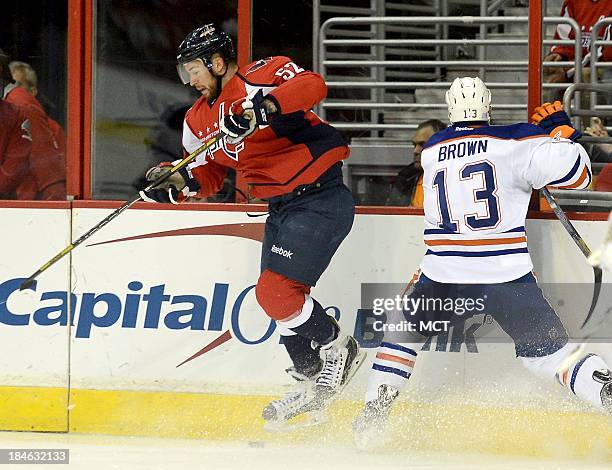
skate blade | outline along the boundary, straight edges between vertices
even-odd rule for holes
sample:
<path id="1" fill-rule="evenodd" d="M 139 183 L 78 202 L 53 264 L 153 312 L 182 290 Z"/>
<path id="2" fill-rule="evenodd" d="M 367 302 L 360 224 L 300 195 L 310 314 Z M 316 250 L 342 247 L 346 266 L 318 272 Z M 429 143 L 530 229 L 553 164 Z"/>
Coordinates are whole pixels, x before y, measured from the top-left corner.
<path id="1" fill-rule="evenodd" d="M 290 432 L 311 427 L 315 427 L 323 424 L 329 421 L 329 419 L 325 413 L 321 411 L 303 413 L 286 421 L 266 421 L 263 428 L 268 432 Z"/>

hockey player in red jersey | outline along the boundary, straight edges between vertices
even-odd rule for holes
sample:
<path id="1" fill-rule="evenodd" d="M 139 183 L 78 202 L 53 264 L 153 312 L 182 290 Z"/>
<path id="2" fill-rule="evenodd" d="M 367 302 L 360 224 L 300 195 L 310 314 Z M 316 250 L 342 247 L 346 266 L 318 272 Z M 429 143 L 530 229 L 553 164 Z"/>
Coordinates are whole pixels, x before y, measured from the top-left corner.
<path id="1" fill-rule="evenodd" d="M 28 162 L 32 145 L 32 139 L 30 129 L 30 124 L 23 110 L 7 102 L 3 98 L 5 86 L 11 82 L 11 76 L 8 67 L 8 58 L 0 49 L 0 123 L 3 123 L 0 127 L 0 199 L 22 199 L 17 190 L 27 177 L 29 168 Z"/>
<path id="2" fill-rule="evenodd" d="M 600 20 L 607 17 L 612 17 L 612 2 L 604 0 L 564 0 L 561 11 L 560 16 L 572 19 L 576 21 L 580 27 L 582 32 L 582 54 L 585 61 L 589 59 L 591 40 L 591 31 L 593 26 Z M 554 45 L 551 49 L 551 54 L 555 54 L 557 57 L 548 56 L 548 60 L 560 60 L 569 61 L 574 60 L 574 45 Z M 574 39 L 575 35 L 573 29 L 567 24 L 563 23 L 558 25 L 554 35 L 555 39 Z M 612 61 L 612 47 L 608 46 L 603 46 L 594 52 L 606 62 Z M 612 25 L 609 24 L 599 29 L 598 34 L 601 39 L 610 39 Z"/>
<path id="3" fill-rule="evenodd" d="M 267 315 L 275 320 L 293 365 L 287 372 L 298 382 L 299 390 L 269 404 L 263 411 L 264 419 L 272 423 L 283 423 L 299 414 L 324 409 L 338 394 L 360 365 L 363 355 L 354 338 L 342 332 L 337 323 L 310 294 L 342 241 L 350 231 L 354 217 L 354 203 L 351 193 L 342 181 L 341 161 L 349 156 L 348 144 L 337 130 L 320 119 L 310 108 L 326 97 L 326 84 L 319 75 L 304 69 L 287 57 L 269 57 L 239 68 L 235 61 L 233 44 L 228 35 L 212 23 L 193 30 L 179 46 L 177 70 L 183 82 L 197 89 L 202 95 L 186 114 L 182 140 L 184 151 L 189 154 L 221 133 L 225 136 L 180 173 L 181 180 L 140 194 L 147 201 L 176 203 L 191 195 L 210 196 L 221 189 L 227 169 L 232 168 L 248 185 L 251 196 L 266 200 L 269 206 L 261 257 L 261 272 L 255 289 L 258 302 Z M 164 165 L 149 170 L 148 179 L 154 179 Z"/>

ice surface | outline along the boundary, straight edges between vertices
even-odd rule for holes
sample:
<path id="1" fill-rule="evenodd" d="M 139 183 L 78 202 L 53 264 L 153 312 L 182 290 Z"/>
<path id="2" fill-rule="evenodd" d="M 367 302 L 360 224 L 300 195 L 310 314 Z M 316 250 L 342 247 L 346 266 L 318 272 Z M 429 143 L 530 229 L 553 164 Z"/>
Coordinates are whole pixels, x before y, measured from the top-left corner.
<path id="1" fill-rule="evenodd" d="M 610 469 L 610 462 L 523 459 L 490 455 L 467 455 L 413 452 L 390 453 L 361 453 L 350 447 L 313 447 L 272 444 L 262 441 L 246 443 L 234 443 L 194 440 L 116 437 L 88 435 L 38 433 L 19 433 L 5 432 L 0 434 L 0 447 L 21 449 L 28 448 L 70 448 L 70 465 L 56 465 L 52 468 L 99 470 L 190 470 L 194 469 L 295 470 L 299 469 L 318 470 L 336 470 L 381 469 L 385 470 L 406 469 L 432 470 L 450 468 L 454 470 L 475 469 L 499 470 L 586 469 Z M 4 468 L 33 469 L 41 470 L 46 467 L 39 465 L 12 465 Z"/>

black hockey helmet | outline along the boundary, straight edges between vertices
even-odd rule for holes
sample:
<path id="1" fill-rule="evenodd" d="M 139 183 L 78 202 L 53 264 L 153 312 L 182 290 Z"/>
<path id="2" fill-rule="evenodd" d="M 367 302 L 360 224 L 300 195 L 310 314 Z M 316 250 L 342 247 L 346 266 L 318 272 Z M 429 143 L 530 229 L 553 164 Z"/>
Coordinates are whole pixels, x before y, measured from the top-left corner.
<path id="1" fill-rule="evenodd" d="M 190 82 L 182 71 L 182 64 L 198 59 L 201 59 L 209 70 L 212 68 L 212 57 L 215 53 L 219 53 L 225 60 L 230 60 L 236 58 L 233 42 L 229 35 L 219 28 L 213 23 L 209 23 L 194 30 L 183 40 L 178 49 L 177 57 L 179 74 L 182 80 L 185 84 Z"/>

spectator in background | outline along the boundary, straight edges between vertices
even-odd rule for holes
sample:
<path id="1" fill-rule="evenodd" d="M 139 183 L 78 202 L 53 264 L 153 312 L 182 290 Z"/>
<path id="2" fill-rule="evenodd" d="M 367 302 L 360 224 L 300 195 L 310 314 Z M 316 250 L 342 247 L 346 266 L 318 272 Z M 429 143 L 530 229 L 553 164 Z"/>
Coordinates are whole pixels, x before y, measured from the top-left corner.
<path id="1" fill-rule="evenodd" d="M 595 143 L 590 146 L 589 150 L 589 154 L 592 162 L 603 163 L 612 163 L 612 144 L 606 143 Z M 584 130 L 584 134 L 593 137 L 609 137 L 609 134 L 601 119 L 597 117 L 591 118 L 591 125 Z"/>
<path id="2" fill-rule="evenodd" d="M 601 163 L 605 163 L 604 167 L 596 177 L 594 184 L 594 190 L 599 191 L 612 192 L 612 144 L 604 143 L 596 143 L 591 145 L 589 152 L 592 162 Z M 601 119 L 596 117 L 591 119 L 591 125 L 585 129 L 584 134 L 595 137 L 610 137 Z"/>
<path id="3" fill-rule="evenodd" d="M 32 67 L 22 62 L 11 62 L 9 66 L 13 79 L 16 83 L 7 86 L 5 90 L 5 99 L 9 102 L 23 108 L 31 124 L 32 134 L 32 148 L 30 156 L 30 176 L 20 184 L 20 190 L 24 199 L 63 200 L 66 198 L 65 173 L 65 137 L 58 123 L 52 122 L 34 95 L 38 93 L 36 74 Z"/>
<path id="4" fill-rule="evenodd" d="M 597 176 L 594 185 L 594 190 L 604 192 L 612 192 L 612 163 L 607 163 L 600 172 Z"/>
<path id="5" fill-rule="evenodd" d="M 13 61 L 9 63 L 9 65 L 13 79 L 16 85 L 20 86 L 30 92 L 34 97 L 38 97 L 38 82 L 36 73 L 30 65 L 24 62 Z M 47 115 L 48 124 L 56 143 L 62 155 L 66 156 L 66 136 L 64 131 L 59 123 Z"/>
<path id="6" fill-rule="evenodd" d="M 3 99 L 5 87 L 12 81 L 8 65 L 8 57 L 0 48 L 0 199 L 26 199 L 19 189 L 20 184 L 27 180 L 29 167 L 29 158 L 32 145 L 32 139 L 30 131 L 30 125 L 24 110 L 7 102 Z"/>
<path id="7" fill-rule="evenodd" d="M 421 153 L 425 144 L 433 134 L 442 130 L 448 126 L 438 119 L 430 119 L 419 124 L 411 141 L 414 146 L 414 162 L 401 170 L 397 175 L 394 182 L 388 199 L 386 205 L 401 206 L 407 205 L 418 208 L 423 208 L 423 190 L 422 186 L 423 172 L 421 165 Z"/>
<path id="8" fill-rule="evenodd" d="M 582 46 L 583 64 L 587 66 L 590 60 L 591 30 L 594 24 L 603 18 L 612 16 L 612 0 L 564 0 L 561 11 L 560 16 L 574 19 L 582 29 Z M 544 83 L 565 83 L 571 80 L 575 71 L 574 67 L 546 67 L 544 71 Z M 548 62 L 575 61 L 573 45 L 555 45 L 543 60 Z M 554 35 L 554 39 L 574 39 L 575 35 L 573 29 L 567 24 L 563 23 L 558 25 Z M 596 52 L 599 57 L 608 62 L 612 61 L 612 47 L 606 46 L 599 48 Z M 606 27 L 600 29 L 599 34 L 600 38 L 611 39 L 611 24 Z M 558 90 L 554 90 L 545 100 L 551 102 L 560 98 Z M 611 74 L 612 69 L 605 69 L 604 81 L 612 80 Z"/>

